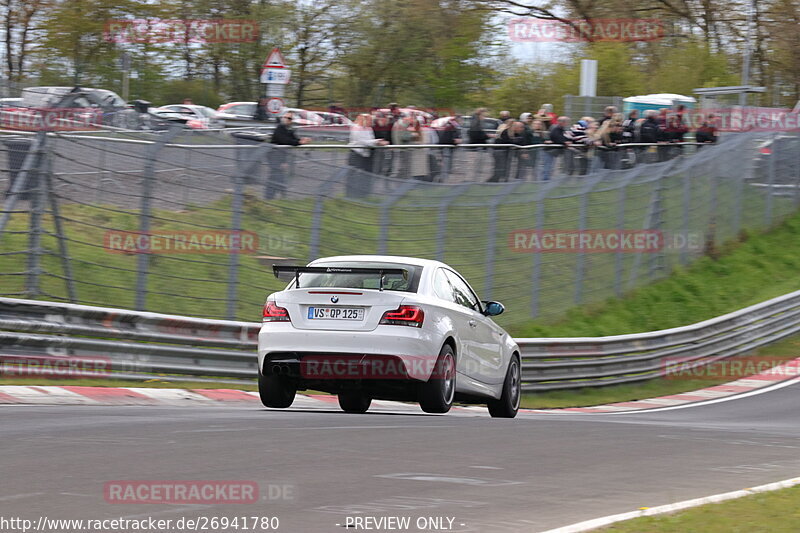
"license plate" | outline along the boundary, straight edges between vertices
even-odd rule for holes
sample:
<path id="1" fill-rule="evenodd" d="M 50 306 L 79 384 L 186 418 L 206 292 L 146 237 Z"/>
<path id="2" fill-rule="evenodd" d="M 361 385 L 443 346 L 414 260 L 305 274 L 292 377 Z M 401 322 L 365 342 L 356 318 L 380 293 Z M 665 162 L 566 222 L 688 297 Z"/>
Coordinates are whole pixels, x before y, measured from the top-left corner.
<path id="1" fill-rule="evenodd" d="M 353 320 L 360 321 L 364 319 L 364 308 L 329 307 L 308 307 L 308 319 L 321 319 L 344 320 Z"/>

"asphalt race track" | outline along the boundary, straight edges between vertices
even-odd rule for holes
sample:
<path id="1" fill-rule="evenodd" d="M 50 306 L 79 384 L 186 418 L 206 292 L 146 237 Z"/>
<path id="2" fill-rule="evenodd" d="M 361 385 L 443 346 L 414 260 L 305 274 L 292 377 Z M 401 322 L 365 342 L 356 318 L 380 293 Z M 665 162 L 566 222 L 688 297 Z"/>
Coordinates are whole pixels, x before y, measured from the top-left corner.
<path id="1" fill-rule="evenodd" d="M 239 406 L 183 408 L 136 406 L 0 406 L 0 516 L 94 519 L 128 517 L 168 519 L 195 517 L 277 516 L 283 532 L 338 532 L 356 517 L 411 516 L 411 531 L 433 531 L 414 526 L 418 516 L 453 520 L 450 531 L 469 532 L 538 531 L 601 516 L 749 487 L 796 476 L 800 473 L 800 383 L 748 397 L 679 409 L 623 414 L 564 414 L 524 413 L 514 420 L 491 419 L 485 414 L 464 411 L 443 416 L 386 411 L 357 415 L 341 413 L 335 405 L 323 410 L 272 410 Z M 260 502 L 247 505 L 130 504 L 106 503 L 103 483 L 117 480 L 251 480 L 260 486 Z"/>

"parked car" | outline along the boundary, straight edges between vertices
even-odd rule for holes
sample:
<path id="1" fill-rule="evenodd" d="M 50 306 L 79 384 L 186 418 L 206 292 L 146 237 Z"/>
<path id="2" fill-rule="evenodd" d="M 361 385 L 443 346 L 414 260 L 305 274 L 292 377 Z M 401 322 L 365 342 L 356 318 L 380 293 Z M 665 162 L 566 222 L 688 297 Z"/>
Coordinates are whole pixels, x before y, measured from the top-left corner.
<path id="1" fill-rule="evenodd" d="M 83 129 L 109 126 L 118 128 L 135 129 L 138 123 L 137 113 L 126 104 L 124 100 L 112 91 L 92 88 L 52 86 L 24 88 L 16 107 L 4 106 L 2 121 L 4 125 L 15 125 L 34 124 L 36 120 L 49 112 L 58 117 L 58 121 L 47 125 L 56 129 Z"/>
<path id="2" fill-rule="evenodd" d="M 157 116 L 165 118 L 174 117 L 181 117 L 187 119 L 186 126 L 192 129 L 219 129 L 225 127 L 225 121 L 219 117 L 216 111 L 206 106 L 183 104 L 176 104 L 158 107 L 152 111 Z"/>
<path id="3" fill-rule="evenodd" d="M 0 108 L 12 108 L 21 107 L 22 103 L 22 98 L 18 97 L 16 98 L 0 98 Z"/>
<path id="4" fill-rule="evenodd" d="M 261 124 L 261 122 L 255 121 L 254 117 L 257 105 L 256 102 L 232 102 L 221 105 L 217 110 L 218 115 L 225 123 L 226 127 L 246 127 Z"/>
<path id="5" fill-rule="evenodd" d="M 259 392 L 264 406 L 283 409 L 292 406 L 297 390 L 320 390 L 338 395 L 339 405 L 345 412 L 366 413 L 373 399 L 417 401 L 426 413 L 447 413 L 455 400 L 488 404 L 491 417 L 515 417 L 519 408 L 521 389 L 520 351 L 513 338 L 491 319 L 505 310 L 499 302 L 481 301 L 462 275 L 442 262 L 408 257 L 357 255 L 317 259 L 306 266 L 273 266 L 275 276 L 286 275 L 292 280 L 285 289 L 267 296 L 258 342 Z"/>
<path id="6" fill-rule="evenodd" d="M 315 111 L 315 113 L 321 117 L 324 121 L 324 125 L 338 125 L 351 126 L 354 122 L 344 115 L 337 113 L 328 112 L 320 111 Z"/>
<path id="7" fill-rule="evenodd" d="M 264 123 L 254 120 L 257 102 L 230 102 L 219 107 L 217 111 L 228 127 L 239 127 L 256 126 Z M 294 115 L 293 124 L 297 126 L 320 126 L 326 123 L 325 119 L 317 112 L 294 108 L 284 108 L 282 112 L 274 116 L 274 122 L 278 121 L 279 117 L 288 111 L 292 111 Z"/>

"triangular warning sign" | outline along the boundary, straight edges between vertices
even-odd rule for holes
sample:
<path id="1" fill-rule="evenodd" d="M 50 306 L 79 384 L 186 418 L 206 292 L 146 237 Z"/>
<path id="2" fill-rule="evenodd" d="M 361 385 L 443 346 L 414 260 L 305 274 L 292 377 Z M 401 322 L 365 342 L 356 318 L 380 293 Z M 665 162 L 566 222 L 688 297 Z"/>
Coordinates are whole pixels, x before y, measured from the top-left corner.
<path id="1" fill-rule="evenodd" d="M 276 46 L 270 53 L 263 64 L 262 69 L 271 68 L 283 68 L 286 66 L 284 58 L 280 50 Z"/>

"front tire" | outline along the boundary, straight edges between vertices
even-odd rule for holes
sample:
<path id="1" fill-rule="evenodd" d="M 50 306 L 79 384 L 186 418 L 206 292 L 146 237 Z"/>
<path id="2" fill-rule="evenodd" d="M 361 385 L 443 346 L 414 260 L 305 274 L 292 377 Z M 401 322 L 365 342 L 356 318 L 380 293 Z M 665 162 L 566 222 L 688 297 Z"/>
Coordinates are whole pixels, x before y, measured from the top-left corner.
<path id="1" fill-rule="evenodd" d="M 452 347 L 446 343 L 442 348 L 438 357 L 435 368 L 428 381 L 422 384 L 420 390 L 420 406 L 426 413 L 447 413 L 452 406 L 456 384 L 456 372 L 455 355 Z"/>
<path id="2" fill-rule="evenodd" d="M 361 391 L 355 390 L 350 391 L 343 391 L 338 394 L 338 401 L 342 410 L 348 413 L 357 413 L 359 414 L 366 413 L 370 406 L 372 399 Z"/>
<path id="3" fill-rule="evenodd" d="M 518 411 L 520 403 L 521 393 L 521 370 L 519 358 L 515 353 L 510 361 L 503 387 L 502 395 L 499 400 L 490 400 L 487 405 L 491 417 L 504 418 L 514 418 Z"/>
<path id="4" fill-rule="evenodd" d="M 258 380 L 260 398 L 263 405 L 272 408 L 286 408 L 290 407 L 294 400 L 296 395 L 296 386 L 287 377 L 278 375 L 272 374 L 270 375 L 260 375 Z"/>

